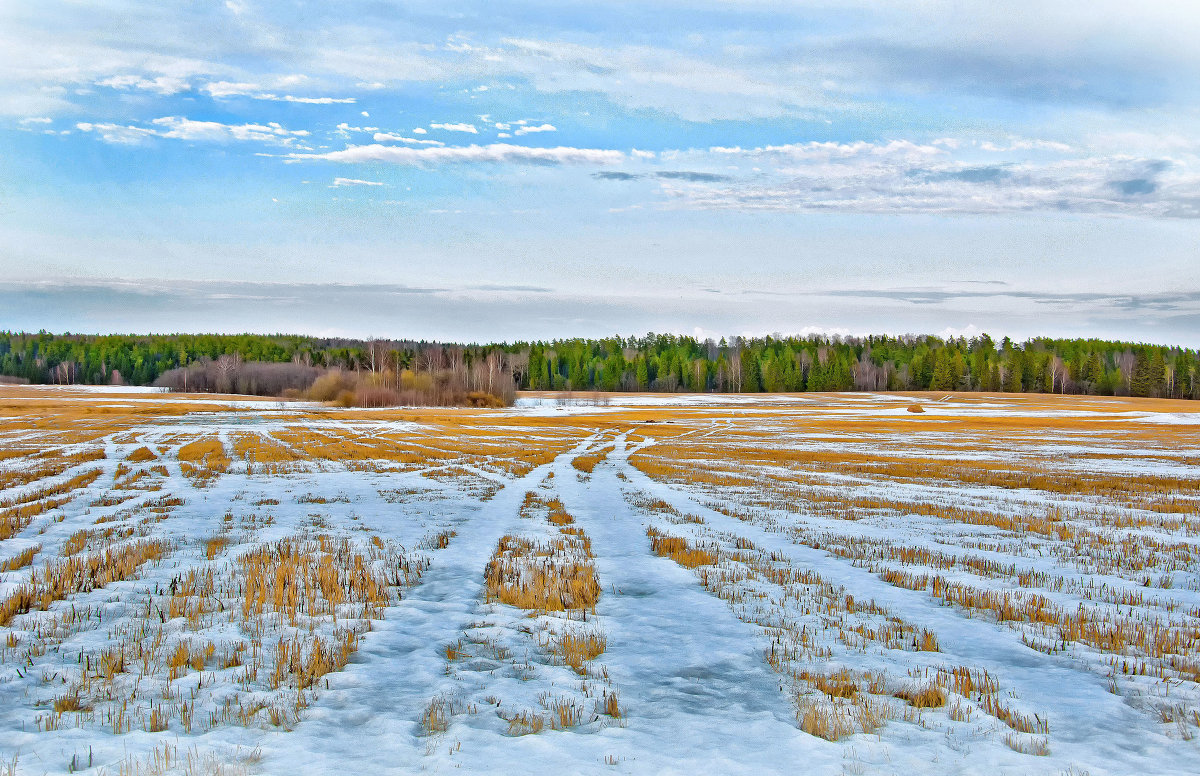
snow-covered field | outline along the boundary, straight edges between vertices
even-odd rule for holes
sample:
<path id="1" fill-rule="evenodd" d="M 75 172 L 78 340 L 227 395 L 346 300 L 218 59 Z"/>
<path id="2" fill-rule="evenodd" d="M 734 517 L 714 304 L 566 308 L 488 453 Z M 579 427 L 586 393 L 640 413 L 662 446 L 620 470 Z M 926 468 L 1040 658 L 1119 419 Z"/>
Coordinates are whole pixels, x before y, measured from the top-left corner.
<path id="1" fill-rule="evenodd" d="M 1195 774 L 1200 753 L 1200 414 L 1192 404 L 1145 400 L 997 395 L 616 396 L 602 400 L 529 394 L 508 410 L 344 410 L 247 398 L 0 386 L 0 773 L 761 773 Z"/>

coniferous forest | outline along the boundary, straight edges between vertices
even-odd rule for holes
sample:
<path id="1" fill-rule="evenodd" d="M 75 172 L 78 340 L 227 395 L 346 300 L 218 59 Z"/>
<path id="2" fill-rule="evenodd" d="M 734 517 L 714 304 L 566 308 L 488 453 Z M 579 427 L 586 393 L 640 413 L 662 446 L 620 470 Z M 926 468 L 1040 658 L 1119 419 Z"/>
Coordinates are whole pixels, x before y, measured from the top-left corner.
<path id="1" fill-rule="evenodd" d="M 1200 356 L 1194 349 L 1092 339 L 1034 339 L 1021 343 L 987 337 L 942 339 L 934 336 L 804 337 L 738 338 L 700 341 L 689 336 L 657 335 L 475 345 L 393 340 L 330 339 L 285 335 L 94 335 L 0 332 L 0 374 L 10 380 L 40 384 L 109 384 L 158 385 L 174 389 L 274 395 L 307 390 L 324 375 L 324 393 L 352 387 L 349 376 L 375 376 L 372 386 L 410 395 L 377 395 L 370 403 L 465 403 L 467 393 L 491 394 L 509 403 L 513 390 L 715 392 L 889 391 L 896 390 L 995 391 L 1200 398 Z M 413 400 L 417 393 L 443 393 L 435 402 Z M 341 374 L 342 386 L 328 375 Z"/>

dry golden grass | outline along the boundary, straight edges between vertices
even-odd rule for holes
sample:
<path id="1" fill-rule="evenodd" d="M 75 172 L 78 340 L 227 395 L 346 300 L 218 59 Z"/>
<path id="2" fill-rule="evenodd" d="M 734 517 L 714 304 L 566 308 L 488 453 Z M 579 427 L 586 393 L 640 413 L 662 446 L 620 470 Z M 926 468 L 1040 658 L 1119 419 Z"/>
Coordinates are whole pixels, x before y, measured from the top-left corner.
<path id="1" fill-rule="evenodd" d="M 1200 561 L 1200 483 L 1185 468 L 1200 465 L 1200 430 L 1172 424 L 1135 424 L 1119 412 L 1194 412 L 1192 404 L 1084 398 L 898 396 L 881 405 L 901 412 L 884 417 L 846 415 L 844 397 L 808 396 L 802 408 L 750 402 L 744 415 L 716 408 L 661 408 L 542 418 L 437 410 L 356 411 L 344 428 L 328 422 L 334 413 L 284 415 L 282 432 L 228 431 L 228 447 L 211 432 L 153 435 L 154 424 L 189 413 L 228 412 L 225 406 L 162 401 L 100 411 L 81 396 L 60 402 L 30 390 L 25 398 L 0 397 L 0 415 L 22 439 L 0 451 L 5 481 L 21 490 L 0 503 L 0 539 L 46 531 L 54 583 L 37 568 L 28 582 L 7 586 L 0 619 L 11 626 L 0 660 L 48 662 L 72 634 L 97 625 L 88 592 L 103 586 L 106 573 L 85 570 L 91 559 L 123 551 L 137 530 L 173 531 L 179 495 L 167 491 L 135 512 L 120 503 L 171 483 L 166 464 L 178 450 L 179 465 L 199 488 L 223 475 L 263 477 L 346 470 L 369 477 L 396 472 L 421 473 L 427 486 L 379 493 L 405 511 L 425 509 L 424 501 L 490 495 L 502 480 L 526 474 L 597 434 L 656 441 L 632 457 L 637 470 L 674 488 L 674 495 L 631 500 L 648 515 L 650 550 L 692 571 L 700 585 L 763 634 L 765 659 L 796 706 L 797 727 L 830 740 L 879 729 L 894 715 L 925 726 L 996 721 L 1010 748 L 1031 754 L 1048 753 L 1048 722 L 977 666 L 932 667 L 938 637 L 871 600 L 885 582 L 957 607 L 961 614 L 1007 623 L 1035 650 L 1070 653 L 1080 664 L 1112 676 L 1113 690 L 1143 703 L 1156 683 L 1171 684 L 1172 696 L 1153 709 L 1189 735 L 1200 723 L 1190 690 L 1200 677 L 1200 610 L 1179 603 L 1172 588 L 1196 589 L 1188 574 Z M 194 536 L 138 590 L 137 616 L 103 623 L 112 638 L 103 650 L 80 655 L 80 669 L 40 698 L 39 730 L 98 724 L 119 733 L 150 729 L 181 735 L 229 724 L 291 728 L 334 673 L 350 661 L 372 624 L 419 575 L 423 562 L 366 533 L 362 523 L 335 524 L 352 506 L 335 500 L 320 515 L 321 531 L 347 530 L 353 541 L 298 534 L 276 543 L 239 547 L 287 509 L 244 516 L 237 504 L 214 506 L 215 524 Z M 485 571 L 487 601 L 519 606 L 525 642 L 482 631 L 444 646 L 451 673 L 504 664 L 526 682 L 556 675 L 556 688 L 531 709 L 518 705 L 502 712 L 513 735 L 622 719 L 623 712 L 601 661 L 607 642 L 602 619 L 593 616 L 600 591 L 587 535 L 551 492 L 554 482 L 546 477 L 521 507 L 532 536 L 551 532 L 553 539 L 504 537 Z M 776 539 L 820 550 L 832 564 L 854 564 L 877 577 L 845 590 L 779 551 Z M 120 492 L 78 494 L 102 474 L 85 469 L 99 442 L 134 452 L 106 467 Z M 995 401 L 1045 417 L 955 415 Z M 31 548 L 2 563 L 0 571 L 23 571 L 48 552 Z M 454 532 L 429 527 L 418 548 L 433 553 L 449 544 Z M 572 460 L 583 481 L 611 450 L 603 447 Z M 862 653 L 885 656 L 892 674 L 854 670 Z M 112 528 L 66 523 L 91 505 Z M 262 498 L 257 478 L 244 494 L 246 505 L 277 506 L 282 499 Z M 622 488 L 634 488 L 639 475 L 613 460 Z M 193 496 L 188 521 L 223 489 Z M 456 712 L 446 700 L 431 727 L 449 726 Z M 405 430 L 379 433 L 377 421 L 404 421 Z M 108 581 L 142 576 L 128 566 Z M 1068 418 L 1054 413 L 1082 409 L 1092 415 Z M 515 614 L 493 608 L 501 622 Z"/>
<path id="2" fill-rule="evenodd" d="M 157 460 L 157 456 L 147 446 L 143 446 L 136 449 L 125 458 L 126 461 L 136 463 L 144 462 L 153 460 Z"/>
<path id="3" fill-rule="evenodd" d="M 49 461 L 28 467 L 0 470 L 0 492 L 25 485 L 44 479 L 60 476 L 75 467 L 88 462 L 104 459 L 105 455 L 103 448 L 92 448 L 70 454 L 64 455 L 54 450 L 47 451 L 38 454 L 38 458 L 48 455 Z"/>
<path id="4" fill-rule="evenodd" d="M 125 527 L 115 527 L 104 529 L 80 530 L 71 535 L 63 544 L 60 551 L 63 557 L 69 557 L 77 554 L 90 546 L 94 548 L 98 545 L 101 549 L 116 541 L 126 539 L 134 535 L 136 529 L 130 525 Z"/>
<path id="5" fill-rule="evenodd" d="M 142 564 L 162 559 L 168 549 L 168 543 L 159 541 L 141 541 L 116 549 L 110 549 L 83 557 L 76 556 L 46 566 L 40 577 L 35 571 L 28 582 L 0 602 L 0 626 L 7 626 L 16 616 L 35 610 L 45 611 L 54 603 L 75 594 L 105 587 L 109 583 L 131 578 Z"/>
<path id="6" fill-rule="evenodd" d="M 931 684 L 921 687 L 905 687 L 894 693 L 895 696 L 917 709 L 939 708 L 946 704 L 947 697 L 943 688 L 936 684 Z"/>
<path id="7" fill-rule="evenodd" d="M 350 627 L 336 631 L 332 640 L 326 641 L 318 635 L 310 639 L 297 637 L 290 641 L 281 639 L 275 646 L 275 663 L 268 684 L 273 690 L 289 683 L 294 683 L 300 691 L 313 687 L 325 675 L 343 668 L 358 649 L 358 633 Z"/>
<path id="8" fill-rule="evenodd" d="M 422 713 L 420 720 L 420 727 L 423 734 L 428 736 L 446 732 L 449 727 L 450 715 L 450 704 L 446 699 L 439 696 L 431 699 Z"/>
<path id="9" fill-rule="evenodd" d="M 526 710 L 515 714 L 506 714 L 502 712 L 501 716 L 509 723 L 508 736 L 520 736 L 540 733 L 545 726 L 545 719 L 540 713 Z"/>
<path id="10" fill-rule="evenodd" d="M 574 522 L 573 518 L 565 509 L 562 503 L 557 499 L 553 499 L 546 503 L 549 511 L 547 518 L 552 524 L 560 527 L 568 525 Z"/>
<path id="11" fill-rule="evenodd" d="M 716 564 L 718 560 L 718 554 L 711 548 L 699 548 L 691 546 L 686 539 L 660 533 L 651 526 L 646 531 L 651 540 L 651 548 L 655 554 L 666 557 L 687 568 L 695 568 L 699 566 Z"/>
<path id="12" fill-rule="evenodd" d="M 242 460 L 245 464 L 247 474 L 257 474 L 271 476 L 301 470 L 300 462 L 305 458 L 289 446 L 269 435 L 249 432 L 232 434 L 233 450 L 233 458 Z"/>
<path id="13" fill-rule="evenodd" d="M 0 573 L 19 570 L 28 566 L 32 563 L 32 559 L 42 550 L 41 544 L 29 547 L 7 560 L 0 563 Z"/>
<path id="14" fill-rule="evenodd" d="M 547 710 L 551 729 L 558 730 L 570 729 L 577 726 L 584 720 L 584 707 L 569 697 L 551 697 L 544 694 L 540 701 Z"/>
<path id="15" fill-rule="evenodd" d="M 614 719 L 620 719 L 625 715 L 620 705 L 618 692 L 605 690 L 599 705 L 599 713 L 606 715 Z"/>
<path id="16" fill-rule="evenodd" d="M 178 457 L 182 473 L 191 480 L 194 486 L 200 488 L 206 487 L 229 468 L 231 461 L 226 452 L 224 446 L 216 436 L 208 436 L 188 443 L 179 448 Z"/>
<path id="17" fill-rule="evenodd" d="M 216 535 L 203 540 L 206 559 L 211 561 L 221 555 L 230 542 L 229 537 L 224 535 Z"/>
<path id="18" fill-rule="evenodd" d="M 597 628 L 568 631 L 549 644 L 548 651 L 559 658 L 568 666 L 577 673 L 584 676 L 588 675 L 586 664 L 603 654 L 607 647 L 607 639 L 604 633 Z"/>
<path id="19" fill-rule="evenodd" d="M 937 422 L 937 436 L 925 433 L 915 445 L 913 419 L 823 419 L 811 413 L 727 424 L 719 437 L 666 440 L 632 456 L 633 465 L 652 478 L 703 496 L 705 506 L 868 568 L 891 584 L 927 592 L 976 616 L 981 613 L 1019 629 L 1026 644 L 1048 653 L 1083 650 L 1092 669 L 1119 677 L 1200 682 L 1200 612 L 1152 592 L 1180 585 L 1180 577 L 1200 561 L 1200 550 L 1189 537 L 1200 531 L 1200 478 L 1180 469 L 1198 463 L 1187 451 L 1200 444 L 1196 429 L 1183 426 L 1131 423 L 1110 413 L 1188 411 L 1186 405 L 1102 399 L 1091 400 L 1005 396 L 1014 409 L 1049 413 L 1082 408 L 1097 413 L 1092 417 L 962 416 L 943 414 L 937 401 L 925 403 L 921 424 Z M 936 522 L 921 521 L 922 529 L 951 550 L 905 545 L 893 538 L 865 536 L 853 524 L 863 519 L 893 531 L 912 515 L 945 523 L 944 535 Z M 848 624 L 844 630 L 893 647 L 937 651 L 936 635 L 918 630 L 904 639 L 888 626 Z M 735 571 L 719 569 L 725 562 L 718 551 L 718 566 L 698 565 L 707 588 L 742 607 Z M 783 642 L 768 650 L 769 660 L 783 666 L 792 647 Z M 1015 719 L 992 697 L 984 711 L 1004 721 Z M 1024 556 L 1050 557 L 1058 568 L 1033 568 Z M 834 521 L 820 531 L 807 527 L 809 517 Z M 1015 725 L 1037 732 L 1037 715 Z M 1077 600 L 1055 605 L 1052 593 Z M 779 515 L 802 516 L 788 527 Z M 958 533 L 961 523 L 983 529 Z M 1093 458 L 1118 464 L 1091 467 Z M 1111 576 L 1127 579 L 1129 586 L 1111 583 Z M 960 703 L 955 714 L 970 714 Z"/>
<path id="20" fill-rule="evenodd" d="M 857 696 L 850 700 L 835 700 L 825 696 L 799 695 L 796 700 L 797 711 L 796 716 L 798 727 L 806 733 L 830 741 L 838 741 L 859 732 L 873 733 L 880 729 L 892 715 L 890 708 L 885 704 L 865 696 Z"/>
<path id="21" fill-rule="evenodd" d="M 33 518 L 48 511 L 59 508 L 72 500 L 71 496 L 52 498 L 40 501 L 17 505 L 0 509 L 0 540 L 8 539 L 16 535 L 29 525 Z"/>
<path id="22" fill-rule="evenodd" d="M 242 615 L 247 618 L 270 611 L 284 617 L 294 626 L 300 617 L 347 616 L 364 619 L 376 619 L 383 608 L 393 602 L 394 588 L 410 586 L 424 570 L 424 565 L 398 553 L 373 547 L 361 553 L 347 539 L 331 539 L 322 536 L 312 540 L 284 539 L 269 545 L 261 545 L 238 558 L 242 596 Z M 375 560 L 387 560 L 385 565 Z"/>
<path id="23" fill-rule="evenodd" d="M 594 611 L 601 592 L 587 544 L 567 535 L 545 544 L 511 535 L 502 537 L 485 570 L 485 587 L 487 599 L 528 610 L 561 611 L 580 609 Z"/>
<path id="24" fill-rule="evenodd" d="M 610 448 L 606 447 L 595 452 L 579 455 L 572 460 L 572 466 L 580 472 L 589 475 L 593 472 L 594 468 L 606 458 Z"/>

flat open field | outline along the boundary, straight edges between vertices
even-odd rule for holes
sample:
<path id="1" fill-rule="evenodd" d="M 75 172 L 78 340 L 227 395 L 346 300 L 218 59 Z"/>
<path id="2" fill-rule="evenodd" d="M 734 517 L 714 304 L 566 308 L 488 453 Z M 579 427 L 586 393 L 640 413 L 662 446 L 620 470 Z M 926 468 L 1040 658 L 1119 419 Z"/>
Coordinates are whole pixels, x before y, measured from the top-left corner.
<path id="1" fill-rule="evenodd" d="M 332 410 L 304 403 L 98 390 L 0 387 L 0 773 L 96 773 L 760 773 L 1195 774 L 1200 752 L 1200 405 L 1167 401 L 1012 395 L 617 396 L 595 407 L 530 395 L 508 410 Z"/>

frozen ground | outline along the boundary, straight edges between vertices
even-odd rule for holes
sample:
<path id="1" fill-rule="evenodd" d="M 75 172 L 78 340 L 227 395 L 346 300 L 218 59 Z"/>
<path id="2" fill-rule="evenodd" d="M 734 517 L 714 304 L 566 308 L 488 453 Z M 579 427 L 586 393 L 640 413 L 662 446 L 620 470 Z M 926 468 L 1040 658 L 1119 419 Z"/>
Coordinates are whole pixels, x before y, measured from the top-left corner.
<path id="1" fill-rule="evenodd" d="M 1192 774 L 1200 759 L 1200 574 L 1197 570 L 1200 433 L 1190 404 L 1081 397 L 896 395 L 524 397 L 510 410 L 331 410 L 305 403 L 0 386 L 0 773 L 705 773 Z"/>

